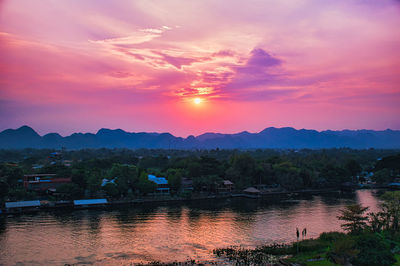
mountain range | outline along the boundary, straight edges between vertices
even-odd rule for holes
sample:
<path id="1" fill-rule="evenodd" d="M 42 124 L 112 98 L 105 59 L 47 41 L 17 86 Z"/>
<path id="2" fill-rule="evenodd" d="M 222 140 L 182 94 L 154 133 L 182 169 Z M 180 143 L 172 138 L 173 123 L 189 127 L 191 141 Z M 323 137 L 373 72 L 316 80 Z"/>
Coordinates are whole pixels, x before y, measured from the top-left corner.
<path id="1" fill-rule="evenodd" d="M 197 136 L 190 136 L 186 138 L 176 137 L 169 133 L 132 133 L 119 129 L 100 129 L 96 134 L 90 133 L 77 133 L 63 137 L 57 133 L 51 133 L 41 136 L 34 130 L 28 126 L 23 126 L 17 129 L 8 129 L 0 132 L 0 148 L 5 149 L 40 148 L 49 148 L 58 149 L 62 147 L 69 149 L 98 148 L 128 148 L 132 149 L 143 148 L 182 149 L 245 149 L 268 148 L 294 149 L 307 148 L 315 149 L 322 148 L 338 148 L 345 147 L 358 149 L 375 148 L 382 148 L 387 149 L 400 148 L 400 131 L 387 129 L 383 131 L 365 130 L 320 131 L 303 129 L 299 130 L 289 127 L 279 128 L 269 127 L 258 133 L 250 133 L 246 131 L 233 134 L 207 133 Z"/>

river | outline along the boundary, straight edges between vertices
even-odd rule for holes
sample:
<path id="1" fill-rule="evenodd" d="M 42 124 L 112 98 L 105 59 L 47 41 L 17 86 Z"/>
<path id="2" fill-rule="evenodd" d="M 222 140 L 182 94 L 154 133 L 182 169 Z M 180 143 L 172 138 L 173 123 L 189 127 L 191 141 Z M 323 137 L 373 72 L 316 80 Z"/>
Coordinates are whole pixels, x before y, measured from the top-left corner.
<path id="1" fill-rule="evenodd" d="M 307 227 L 307 237 L 317 237 L 321 232 L 341 230 L 340 223 L 336 217 L 345 205 L 357 202 L 370 207 L 371 212 L 377 210 L 378 201 L 373 190 L 360 190 L 349 196 L 314 196 L 306 199 L 292 200 L 272 203 L 267 201 L 260 202 L 252 199 L 228 199 L 176 204 L 154 205 L 149 204 L 112 210 L 79 210 L 47 212 L 0 217 L 0 264 L 9 265 L 58 265 L 71 264 L 128 265 L 132 263 L 159 261 L 184 261 L 188 259 L 203 260 L 215 260 L 212 252 L 213 248 L 235 245 L 250 247 L 265 244 L 289 242 L 296 240 L 296 226 L 301 230 Z"/>

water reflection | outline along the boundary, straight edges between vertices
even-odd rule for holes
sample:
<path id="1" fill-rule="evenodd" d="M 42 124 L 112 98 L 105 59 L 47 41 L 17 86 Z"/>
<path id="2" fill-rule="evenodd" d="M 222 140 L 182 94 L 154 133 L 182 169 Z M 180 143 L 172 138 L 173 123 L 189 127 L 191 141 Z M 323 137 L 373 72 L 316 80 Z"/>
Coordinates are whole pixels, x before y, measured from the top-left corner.
<path id="1" fill-rule="evenodd" d="M 125 264 L 157 260 L 162 261 L 182 261 L 190 258 L 198 260 L 213 259 L 211 252 L 213 248 L 237 245 L 251 247 L 267 243 L 280 242 L 290 242 L 296 239 L 295 231 L 297 226 L 300 230 L 307 227 L 308 237 L 316 237 L 322 232 L 327 231 L 340 230 L 340 225 L 336 217 L 345 205 L 357 202 L 370 207 L 370 211 L 376 211 L 378 202 L 372 191 L 358 191 L 357 194 L 339 197 L 335 196 L 326 197 L 318 196 L 306 199 L 289 200 L 280 202 L 234 199 L 206 202 L 208 201 L 158 206 L 154 205 L 143 205 L 135 207 L 126 207 L 115 210 L 85 210 L 35 214 L 0 218 L 0 264 L 63 264 L 67 263 L 92 264 Z"/>

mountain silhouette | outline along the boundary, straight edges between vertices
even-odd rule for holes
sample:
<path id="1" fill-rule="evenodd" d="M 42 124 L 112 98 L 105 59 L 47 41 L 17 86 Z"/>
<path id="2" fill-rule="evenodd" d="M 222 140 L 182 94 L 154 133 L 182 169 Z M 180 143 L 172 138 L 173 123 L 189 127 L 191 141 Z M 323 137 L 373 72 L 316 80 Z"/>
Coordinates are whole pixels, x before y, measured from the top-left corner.
<path id="1" fill-rule="evenodd" d="M 62 147 L 70 149 L 95 148 L 129 148 L 133 149 L 142 148 L 183 149 L 245 149 L 268 148 L 294 149 L 307 148 L 315 149 L 324 148 L 338 148 L 345 147 L 358 149 L 375 148 L 389 149 L 394 148 L 400 148 L 400 131 L 387 129 L 383 131 L 365 130 L 320 131 L 302 129 L 298 130 L 290 127 L 279 128 L 269 127 L 258 133 L 250 133 L 246 131 L 234 134 L 225 134 L 208 132 L 198 136 L 190 136 L 186 138 L 176 137 L 169 133 L 132 133 L 119 129 L 114 130 L 103 128 L 96 133 L 75 133 L 69 136 L 63 137 L 57 133 L 51 133 L 41 136 L 28 126 L 23 126 L 17 129 L 8 129 L 0 132 L 0 148 L 5 149 L 40 148 L 49 148 L 58 149 Z"/>

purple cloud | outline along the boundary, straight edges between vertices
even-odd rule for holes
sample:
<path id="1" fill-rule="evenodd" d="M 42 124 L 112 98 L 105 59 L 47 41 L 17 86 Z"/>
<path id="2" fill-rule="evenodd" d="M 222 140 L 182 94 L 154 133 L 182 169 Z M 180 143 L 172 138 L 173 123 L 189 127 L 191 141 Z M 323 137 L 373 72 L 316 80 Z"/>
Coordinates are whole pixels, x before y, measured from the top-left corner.
<path id="1" fill-rule="evenodd" d="M 158 52 L 157 53 L 153 52 L 154 53 L 160 55 L 168 64 L 172 65 L 178 69 L 180 69 L 185 65 L 189 65 L 197 61 L 196 59 L 184 57 L 172 56 Z"/>
<path id="2" fill-rule="evenodd" d="M 256 67 L 265 68 L 279 65 L 281 64 L 281 60 L 272 56 L 268 53 L 262 49 L 258 48 L 259 49 L 253 49 L 251 52 L 251 57 L 248 59 L 247 64 L 248 67 Z"/>

